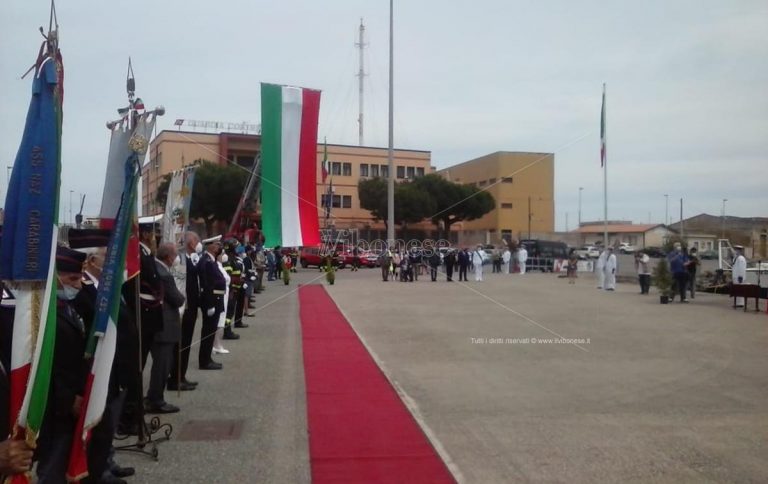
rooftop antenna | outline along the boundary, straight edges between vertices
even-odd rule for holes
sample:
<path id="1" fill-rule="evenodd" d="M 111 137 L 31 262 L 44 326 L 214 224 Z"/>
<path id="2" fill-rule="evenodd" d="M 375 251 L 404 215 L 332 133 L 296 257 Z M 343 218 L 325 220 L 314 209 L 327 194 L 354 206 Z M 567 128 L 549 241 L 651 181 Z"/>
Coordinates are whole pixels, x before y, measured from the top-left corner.
<path id="1" fill-rule="evenodd" d="M 364 79 L 365 75 L 364 66 L 364 55 L 363 53 L 364 49 L 367 45 L 364 40 L 365 27 L 363 23 L 363 19 L 361 17 L 359 29 L 359 41 L 355 44 L 359 50 L 359 70 L 357 75 L 359 82 L 359 115 L 358 119 L 359 129 L 359 145 L 364 146 Z"/>

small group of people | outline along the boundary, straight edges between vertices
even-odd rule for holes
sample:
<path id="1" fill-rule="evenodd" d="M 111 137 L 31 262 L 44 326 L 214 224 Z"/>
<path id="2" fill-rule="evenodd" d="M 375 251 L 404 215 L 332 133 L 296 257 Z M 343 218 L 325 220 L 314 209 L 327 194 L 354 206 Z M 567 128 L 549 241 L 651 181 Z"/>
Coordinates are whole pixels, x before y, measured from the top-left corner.
<path id="1" fill-rule="evenodd" d="M 117 435 L 138 435 L 146 413 L 161 414 L 179 412 L 179 407 L 165 401 L 165 391 L 193 391 L 199 384 L 188 379 L 187 374 L 198 314 L 202 315 L 198 361 L 200 370 L 220 370 L 224 366 L 213 359 L 213 354 L 227 354 L 222 341 L 240 338 L 232 328 L 248 328 L 242 316 L 250 316 L 255 294 L 264 290 L 262 283 L 267 260 L 260 241 L 246 246 L 233 237 L 222 241 L 220 236 L 202 241 L 195 232 L 186 232 L 180 247 L 174 242 L 157 242 L 155 224 L 139 224 L 139 277 L 131 277 L 123 284 L 116 330 L 116 349 L 104 416 L 93 430 L 87 451 L 88 475 L 82 482 L 110 484 L 125 483 L 124 478 L 134 474 L 135 469 L 119 466 L 114 460 L 113 438 Z M 66 483 L 65 475 L 77 421 L 83 409 L 84 394 L 92 360 L 86 352 L 86 344 L 97 313 L 96 300 L 111 231 L 98 229 L 69 229 L 68 246 L 60 245 L 56 250 L 57 319 L 50 388 L 42 426 L 35 451 L 23 440 L 0 442 L 0 476 L 30 471 L 31 462 L 36 461 L 37 483 Z M 9 346 L 0 344 L 0 431 L 9 436 L 8 382 Z M 2 321 L 13 320 L 12 292 L 3 288 Z M 152 364 L 146 394 L 142 390 L 142 374 L 151 353 Z M 4 342 L 8 328 L 12 325 L 2 324 Z"/>
<path id="2" fill-rule="evenodd" d="M 468 281 L 468 271 L 474 272 L 474 281 L 483 282 L 484 264 L 491 262 L 493 272 L 508 274 L 512 271 L 513 262 L 517 262 L 516 267 L 519 274 L 525 274 L 528 255 L 525 246 L 520 246 L 513 255 L 509 248 L 499 249 L 493 249 L 490 255 L 480 243 L 474 250 L 470 251 L 467 247 L 459 249 L 448 248 L 443 251 L 435 250 L 421 250 L 414 248 L 409 251 L 385 250 L 379 255 L 379 262 L 382 272 L 382 281 L 395 280 L 412 282 L 416 280 L 424 267 L 429 267 L 431 281 L 436 281 L 440 266 L 444 266 L 447 282 L 453 282 L 454 271 L 459 273 L 458 281 Z"/>

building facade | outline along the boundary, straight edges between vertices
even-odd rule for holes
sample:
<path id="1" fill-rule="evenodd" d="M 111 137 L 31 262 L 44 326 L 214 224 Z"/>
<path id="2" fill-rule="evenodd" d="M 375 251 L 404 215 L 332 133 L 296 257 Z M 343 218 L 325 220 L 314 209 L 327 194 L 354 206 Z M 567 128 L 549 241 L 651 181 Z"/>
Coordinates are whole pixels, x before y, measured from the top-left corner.
<path id="1" fill-rule="evenodd" d="M 317 144 L 317 207 L 321 227 L 331 226 L 336 229 L 355 229 L 363 233 L 380 233 L 384 231 L 383 221 L 373 221 L 370 212 L 360 206 L 357 187 L 361 179 L 377 177 L 388 177 L 388 149 L 384 148 L 331 144 L 327 145 L 329 172 L 326 182 L 322 183 L 321 166 L 326 146 Z M 222 164 L 235 163 L 250 171 L 261 150 L 261 136 L 232 133 L 206 133 L 164 130 L 153 139 L 150 145 L 149 160 L 142 169 L 142 214 L 147 215 L 162 213 L 164 208 L 156 202 L 157 190 L 165 175 L 202 159 Z M 404 181 L 433 172 L 430 151 L 395 149 L 394 156 L 396 181 Z M 331 186 L 331 216 L 326 219 L 326 211 L 323 207 L 323 196 L 328 193 Z"/>
<path id="2" fill-rule="evenodd" d="M 503 152 L 496 152 L 437 171 L 445 178 L 456 183 L 471 184 L 489 192 L 496 201 L 496 208 L 478 220 L 465 221 L 452 228 L 459 231 L 458 240 L 461 245 L 480 243 L 498 244 L 502 239 L 527 239 L 529 233 L 553 232 L 555 222 L 554 191 L 554 153 Z"/>

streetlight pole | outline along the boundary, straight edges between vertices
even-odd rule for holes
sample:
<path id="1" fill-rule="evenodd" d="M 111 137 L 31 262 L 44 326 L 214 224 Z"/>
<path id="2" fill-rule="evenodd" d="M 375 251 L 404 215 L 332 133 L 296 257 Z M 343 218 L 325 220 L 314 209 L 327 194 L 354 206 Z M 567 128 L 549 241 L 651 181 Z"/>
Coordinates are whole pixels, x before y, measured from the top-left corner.
<path id="1" fill-rule="evenodd" d="M 531 206 L 531 196 L 528 196 L 528 240 L 532 239 L 531 238 L 531 223 L 532 219 Z"/>
<path id="2" fill-rule="evenodd" d="M 664 195 L 665 199 L 665 226 L 669 226 L 669 214 L 668 216 L 669 210 L 669 196 L 670 195 L 666 194 Z"/>
<path id="3" fill-rule="evenodd" d="M 578 209 L 578 226 L 577 228 L 581 226 L 582 216 L 582 195 L 583 187 L 579 187 Z"/>
<path id="4" fill-rule="evenodd" d="M 724 239 L 725 237 L 725 205 L 728 200 L 729 199 L 722 199 L 722 221 L 721 234 L 721 238 Z"/>
<path id="5" fill-rule="evenodd" d="M 73 190 L 69 190 L 69 223 L 71 226 L 72 222 L 72 200 Z"/>

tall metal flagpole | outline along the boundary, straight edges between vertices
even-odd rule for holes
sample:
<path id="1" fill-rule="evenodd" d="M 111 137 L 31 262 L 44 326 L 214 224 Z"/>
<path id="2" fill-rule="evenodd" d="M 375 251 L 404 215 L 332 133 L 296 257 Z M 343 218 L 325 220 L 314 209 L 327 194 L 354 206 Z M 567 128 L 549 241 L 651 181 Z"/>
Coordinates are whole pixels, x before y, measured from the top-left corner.
<path id="1" fill-rule="evenodd" d="M 394 175 L 393 132 L 393 0 L 390 0 L 390 27 L 389 50 L 389 117 L 388 156 L 388 198 L 387 237 L 389 248 L 394 245 L 395 238 L 394 215 Z"/>
<path id="2" fill-rule="evenodd" d="M 603 140 L 602 139 L 603 161 L 604 187 L 604 248 L 607 249 L 608 245 L 608 219 L 607 212 L 608 214 L 607 193 L 607 143 L 606 108 L 606 83 L 603 84 L 602 130 Z"/>

